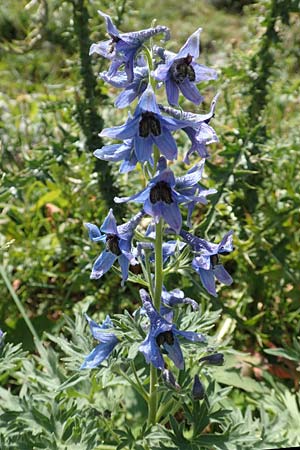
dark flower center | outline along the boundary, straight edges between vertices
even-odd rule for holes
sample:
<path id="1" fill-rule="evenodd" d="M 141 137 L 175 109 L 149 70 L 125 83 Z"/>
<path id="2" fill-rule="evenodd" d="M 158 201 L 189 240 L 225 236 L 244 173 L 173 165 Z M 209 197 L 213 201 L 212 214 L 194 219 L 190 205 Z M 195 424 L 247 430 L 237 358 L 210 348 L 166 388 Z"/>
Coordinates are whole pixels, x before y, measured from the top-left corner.
<path id="1" fill-rule="evenodd" d="M 172 331 L 170 330 L 171 331 L 166 331 L 161 333 L 156 337 L 156 341 L 159 347 L 165 343 L 170 344 L 168 345 L 173 345 L 174 343 L 174 337 Z"/>
<path id="2" fill-rule="evenodd" d="M 153 134 L 155 136 L 159 136 L 161 133 L 161 129 L 160 122 L 155 116 L 152 112 L 144 112 L 143 114 L 142 112 L 142 117 L 139 123 L 139 136 L 145 138 L 149 136 L 149 134 Z"/>
<path id="3" fill-rule="evenodd" d="M 217 265 L 219 264 L 219 258 L 218 254 L 214 254 L 216 255 L 211 255 L 210 258 L 210 260 L 212 268 L 213 268 Z"/>
<path id="4" fill-rule="evenodd" d="M 113 234 L 107 234 L 106 239 L 106 250 L 118 256 L 121 254 L 121 251 L 118 244 L 119 238 L 117 235 Z"/>
<path id="5" fill-rule="evenodd" d="M 113 53 L 115 49 L 115 44 L 118 43 L 121 39 L 117 36 L 110 34 L 111 40 L 109 44 L 108 53 Z"/>
<path id="6" fill-rule="evenodd" d="M 150 200 L 153 205 L 159 201 L 163 201 L 168 204 L 169 204 L 173 203 L 172 196 L 172 192 L 170 187 L 169 184 L 164 181 L 159 181 L 159 182 L 155 184 L 156 185 L 152 187 L 150 191 Z"/>
<path id="7" fill-rule="evenodd" d="M 187 57 L 176 60 L 172 65 L 170 71 L 171 69 L 171 75 L 175 82 L 178 83 L 182 83 L 187 76 L 188 80 L 192 82 L 195 81 L 195 72 L 192 66 L 190 65 L 192 61 L 192 56 L 188 53 Z"/>

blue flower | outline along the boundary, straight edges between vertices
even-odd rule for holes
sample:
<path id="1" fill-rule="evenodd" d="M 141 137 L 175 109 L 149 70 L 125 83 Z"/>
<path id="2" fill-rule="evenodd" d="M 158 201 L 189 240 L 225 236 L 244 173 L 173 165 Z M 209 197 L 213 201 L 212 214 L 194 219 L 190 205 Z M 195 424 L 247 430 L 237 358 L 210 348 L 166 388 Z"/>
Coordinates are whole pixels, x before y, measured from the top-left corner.
<path id="1" fill-rule="evenodd" d="M 148 85 L 148 69 L 142 59 L 141 59 L 136 63 L 140 64 L 134 68 L 134 77 L 132 81 L 128 82 L 126 72 L 117 72 L 114 76 L 110 76 L 106 71 L 99 74 L 99 77 L 113 86 L 117 88 L 124 88 L 124 90 L 120 93 L 116 99 L 115 104 L 116 108 L 124 108 L 130 105 L 136 98 L 141 96 L 146 89 Z"/>
<path id="2" fill-rule="evenodd" d="M 188 39 L 184 45 L 177 54 L 171 52 L 165 51 L 164 59 L 164 63 L 158 65 L 153 74 L 154 77 L 158 80 L 165 83 L 167 96 L 169 104 L 174 105 L 178 105 L 179 91 L 189 100 L 198 105 L 203 99 L 195 85 L 196 83 L 217 78 L 217 74 L 214 70 L 202 65 L 197 64 L 195 61 L 199 56 L 199 41 L 201 29 L 199 27 Z"/>
<path id="3" fill-rule="evenodd" d="M 128 277 L 129 264 L 135 265 L 137 262 L 131 252 L 131 243 L 134 231 L 144 214 L 143 210 L 137 214 L 128 222 L 118 227 L 111 208 L 100 229 L 95 225 L 88 223 L 85 224 L 88 230 L 90 239 L 96 242 L 102 241 L 106 243 L 106 248 L 100 255 L 95 262 L 92 269 L 91 279 L 99 279 L 110 269 L 117 259 L 121 267 L 122 275 L 122 285 Z"/>
<path id="4" fill-rule="evenodd" d="M 199 275 L 204 288 L 212 295 L 216 297 L 217 296 L 215 282 L 215 277 L 222 283 L 229 286 L 233 281 L 231 277 L 219 260 L 219 255 L 225 255 L 233 251 L 232 239 L 233 231 L 228 231 L 219 244 L 215 244 L 195 236 L 183 230 L 181 230 L 180 234 L 184 240 L 186 242 L 190 245 L 196 254 L 192 262 L 192 266 Z"/>
<path id="5" fill-rule="evenodd" d="M 184 369 L 184 360 L 177 336 L 181 336 L 190 341 L 203 343 L 206 342 L 206 337 L 200 333 L 196 333 L 191 331 L 181 331 L 176 328 L 176 326 L 164 319 L 157 311 L 154 307 L 148 294 L 144 289 L 140 289 L 140 294 L 143 304 L 143 306 L 150 321 L 150 328 L 147 336 L 138 349 L 143 353 L 147 363 L 151 363 L 157 368 L 161 370 L 165 370 L 165 363 L 162 354 L 164 351 L 179 369 Z"/>
<path id="6" fill-rule="evenodd" d="M 164 154 L 167 159 L 172 160 L 177 157 L 177 146 L 171 132 L 188 125 L 186 122 L 162 115 L 156 101 L 154 93 L 150 85 L 142 95 L 133 116 L 128 118 L 127 122 L 123 125 L 110 128 L 103 129 L 100 134 L 101 137 L 108 137 L 123 140 L 132 138 L 136 157 L 139 162 L 152 161 L 152 156 L 153 145 L 157 145 L 160 151 Z"/>
<path id="7" fill-rule="evenodd" d="M 187 126 L 181 129 L 188 135 L 192 145 L 185 156 L 183 161 L 187 164 L 190 164 L 189 157 L 190 155 L 195 152 L 202 158 L 208 158 L 209 154 L 206 146 L 212 143 L 218 142 L 218 138 L 214 129 L 209 124 L 210 120 L 214 117 L 214 113 L 215 107 L 219 94 L 217 94 L 212 101 L 209 113 L 205 114 L 196 114 L 188 112 L 184 112 L 176 109 L 159 105 L 160 110 L 179 120 L 186 120 Z"/>
<path id="8" fill-rule="evenodd" d="M 90 54 L 96 53 L 112 61 L 108 73 L 109 76 L 114 76 L 117 72 L 120 66 L 124 65 L 128 80 L 131 82 L 134 77 L 134 61 L 137 54 L 142 47 L 145 41 L 158 34 L 163 33 L 165 34 L 165 39 L 169 39 L 169 29 L 164 26 L 159 26 L 135 32 L 122 33 L 116 28 L 111 19 L 110 16 L 100 11 L 97 12 L 105 19 L 107 32 L 111 39 L 94 44 L 93 43 L 90 49 Z"/>
<path id="9" fill-rule="evenodd" d="M 100 342 L 85 359 L 82 365 L 81 364 L 81 369 L 90 368 L 94 368 L 98 366 L 107 358 L 108 358 L 119 341 L 118 340 L 114 333 L 108 333 L 102 330 L 113 328 L 113 325 L 109 316 L 107 316 L 104 322 L 100 326 L 85 314 L 85 316 L 89 324 L 93 337 Z"/>
<path id="10" fill-rule="evenodd" d="M 135 168 L 138 161 L 135 154 L 134 149 L 134 143 L 133 139 L 127 139 L 123 143 L 117 144 L 106 145 L 99 149 L 95 150 L 94 154 L 97 158 L 102 160 L 116 162 L 123 161 L 119 169 L 120 173 L 126 173 L 131 171 Z"/>
<path id="11" fill-rule="evenodd" d="M 206 203 L 205 196 L 217 192 L 213 189 L 207 190 L 201 190 L 200 186 L 197 184 L 202 175 L 202 164 L 196 166 L 188 172 L 185 176 L 176 178 L 171 170 L 167 167 L 165 157 L 160 157 L 158 164 L 158 175 L 150 180 L 147 187 L 138 193 L 130 197 L 119 198 L 115 197 L 115 202 L 120 203 L 130 201 L 135 201 L 143 204 L 143 208 L 146 213 L 153 217 L 156 224 L 161 217 L 165 220 L 176 233 L 179 233 L 182 223 L 182 219 L 179 207 L 180 203 L 188 204 L 192 202 L 189 217 L 196 202 Z"/>

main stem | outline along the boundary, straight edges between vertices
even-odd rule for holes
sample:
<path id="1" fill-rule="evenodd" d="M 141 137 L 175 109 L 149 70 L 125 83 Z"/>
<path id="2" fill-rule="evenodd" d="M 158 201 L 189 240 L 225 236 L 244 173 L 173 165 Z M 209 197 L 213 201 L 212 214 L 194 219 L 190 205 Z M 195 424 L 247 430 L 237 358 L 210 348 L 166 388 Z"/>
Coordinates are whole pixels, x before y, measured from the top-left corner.
<path id="1" fill-rule="evenodd" d="M 158 312 L 160 309 L 162 288 L 163 284 L 163 257 L 162 253 L 163 233 L 163 220 L 161 219 L 156 225 L 155 250 L 155 286 L 153 302 L 156 309 Z M 153 425 L 156 423 L 157 405 L 157 369 L 152 365 L 150 365 L 150 385 L 149 398 L 148 421 L 148 425 Z"/>

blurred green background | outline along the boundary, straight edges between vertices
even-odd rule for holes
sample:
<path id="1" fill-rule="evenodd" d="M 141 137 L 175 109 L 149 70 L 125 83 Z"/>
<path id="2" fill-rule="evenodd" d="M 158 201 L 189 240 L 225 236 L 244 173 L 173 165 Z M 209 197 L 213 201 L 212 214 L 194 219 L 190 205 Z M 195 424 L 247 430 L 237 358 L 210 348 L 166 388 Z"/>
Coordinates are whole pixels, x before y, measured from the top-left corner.
<path id="1" fill-rule="evenodd" d="M 137 286 L 129 283 L 122 289 L 117 273 L 112 272 L 96 282 L 89 279 L 92 264 L 101 248 L 88 240 L 83 222 L 101 224 L 116 194 L 133 190 L 142 174 L 118 177 L 118 168 L 94 159 L 92 152 L 103 144 L 97 135 L 104 126 L 116 125 L 125 121 L 126 111 L 112 111 L 115 91 L 97 78 L 98 72 L 107 68 L 107 61 L 87 56 L 90 44 L 105 38 L 105 26 L 96 9 L 110 13 L 121 30 L 128 31 L 150 27 L 154 20 L 171 28 L 172 41 L 168 48 L 176 51 L 196 28 L 202 27 L 200 63 L 209 65 L 219 72 L 219 81 L 200 86 L 207 101 L 193 111 L 207 111 L 211 99 L 217 91 L 221 93 L 213 123 L 221 142 L 211 147 L 211 157 L 206 164 L 205 185 L 219 190 L 206 207 L 198 207 L 193 217 L 196 233 L 217 240 L 231 228 L 235 233 L 235 252 L 227 258 L 225 265 L 234 278 L 234 285 L 220 288 L 218 299 L 209 298 L 195 277 L 185 271 L 181 272 L 180 287 L 205 306 L 225 311 L 220 327 L 235 349 L 262 355 L 270 370 L 292 387 L 300 380 L 295 361 L 289 355 L 299 334 L 300 290 L 299 260 L 300 240 L 300 134 L 299 130 L 300 66 L 299 6 L 297 1 L 237 1 L 223 0 L 183 1 L 167 0 L 163 2 L 134 0 L 115 1 L 53 0 L 41 1 L 3 0 L 0 7 L 0 67 L 1 73 L 0 118 L 1 171 L 0 202 L 1 214 L 0 225 L 1 265 L 38 332 L 59 333 L 66 314 L 72 316 L 78 302 L 91 306 L 89 311 L 119 312 L 126 308 L 133 311 L 137 302 Z M 21 343 L 29 350 L 32 346 L 31 338 L 4 281 L 1 277 L 0 328 L 7 332 L 8 340 Z M 132 203 L 128 208 L 113 208 L 118 219 L 127 218 L 136 210 Z M 167 287 L 174 288 L 179 279 L 177 273 L 167 278 Z M 179 134 L 181 156 L 189 143 Z M 284 348 L 281 360 L 271 351 L 276 347 Z M 182 107 L 191 109 L 189 102 L 182 102 Z"/>

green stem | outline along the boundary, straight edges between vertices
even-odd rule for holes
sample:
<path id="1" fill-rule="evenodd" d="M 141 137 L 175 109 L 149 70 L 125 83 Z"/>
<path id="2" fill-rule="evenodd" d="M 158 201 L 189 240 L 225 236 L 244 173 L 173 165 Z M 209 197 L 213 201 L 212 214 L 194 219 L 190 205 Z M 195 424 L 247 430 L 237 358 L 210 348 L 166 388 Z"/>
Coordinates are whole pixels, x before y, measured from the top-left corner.
<path id="1" fill-rule="evenodd" d="M 151 76 L 151 72 L 153 69 L 153 63 L 152 54 L 148 47 L 144 45 L 143 47 L 147 61 L 149 73 L 149 82 L 155 92 L 156 83 L 156 80 Z"/>
<path id="2" fill-rule="evenodd" d="M 163 285 L 163 260 L 162 249 L 163 227 L 163 221 L 161 218 L 156 226 L 155 249 L 155 286 L 153 302 L 155 307 L 158 311 L 160 310 L 162 287 Z M 150 367 L 150 381 L 149 400 L 148 421 L 148 425 L 154 425 L 157 420 L 157 406 L 158 402 L 157 383 L 157 370 L 152 364 Z"/>
<path id="3" fill-rule="evenodd" d="M 153 287 L 153 283 L 151 269 L 149 257 L 150 256 L 148 251 L 146 249 L 145 252 L 145 257 L 146 273 L 149 286 L 150 296 L 151 294 L 152 299 L 153 299 L 155 295 Z"/>
<path id="4" fill-rule="evenodd" d="M 162 252 L 163 236 L 163 220 L 161 219 L 156 225 L 155 251 L 155 293 L 153 301 L 154 302 L 154 306 L 159 312 L 161 301 L 161 297 L 163 282 L 163 256 Z"/>
<path id="5" fill-rule="evenodd" d="M 33 337 L 38 350 L 40 350 L 41 344 L 41 342 L 37 333 L 28 316 L 27 315 L 25 310 L 20 300 L 15 292 L 9 279 L 6 273 L 4 266 L 0 265 L 0 273 L 8 290 L 12 297 L 23 318 L 31 333 Z"/>

